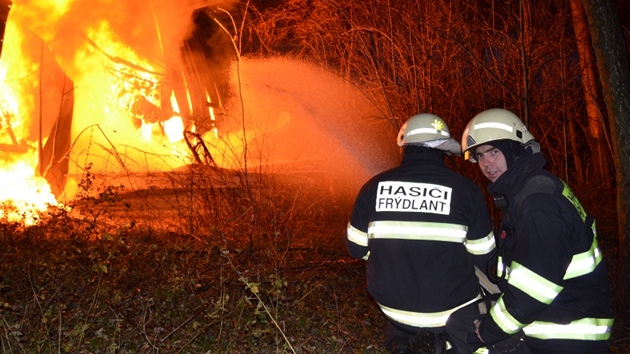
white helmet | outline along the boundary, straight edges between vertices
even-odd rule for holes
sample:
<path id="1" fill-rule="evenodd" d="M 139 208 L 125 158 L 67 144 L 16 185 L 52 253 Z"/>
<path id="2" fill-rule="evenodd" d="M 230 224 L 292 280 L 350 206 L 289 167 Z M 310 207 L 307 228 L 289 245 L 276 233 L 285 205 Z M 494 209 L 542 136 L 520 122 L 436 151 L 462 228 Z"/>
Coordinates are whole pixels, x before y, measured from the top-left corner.
<path id="1" fill-rule="evenodd" d="M 407 120 L 398 133 L 397 142 L 399 146 L 409 145 L 413 145 L 437 149 L 444 151 L 450 154 L 455 154 L 461 156 L 461 146 L 458 141 L 452 139 L 448 127 L 442 118 L 436 115 L 427 113 L 421 113 L 413 116 Z"/>
<path id="2" fill-rule="evenodd" d="M 521 120 L 513 113 L 504 109 L 495 108 L 486 110 L 476 115 L 468 124 L 463 132 L 461 145 L 464 154 L 464 158 L 473 162 L 477 162 L 471 152 L 476 147 L 497 140 L 511 140 L 524 145 L 535 139 Z"/>

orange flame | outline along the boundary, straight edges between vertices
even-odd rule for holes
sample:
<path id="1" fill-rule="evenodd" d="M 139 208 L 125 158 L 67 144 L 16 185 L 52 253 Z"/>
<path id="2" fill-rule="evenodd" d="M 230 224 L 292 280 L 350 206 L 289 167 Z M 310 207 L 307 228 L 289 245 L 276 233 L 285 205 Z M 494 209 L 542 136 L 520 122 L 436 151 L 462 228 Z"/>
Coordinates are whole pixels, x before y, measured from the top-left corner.
<path id="1" fill-rule="evenodd" d="M 47 210 L 49 206 L 55 206 L 58 204 L 53 194 L 47 181 L 43 178 L 34 175 L 35 167 L 38 161 L 31 161 L 36 155 L 25 155 L 23 160 L 18 160 L 11 164 L 3 166 L 0 170 L 0 178 L 3 182 L 2 190 L 0 188 L 0 200 L 3 207 L 0 211 L 0 220 L 7 220 L 11 222 L 22 222 L 26 225 L 31 225 L 35 224 L 40 213 Z"/>
<path id="2" fill-rule="evenodd" d="M 164 118 L 162 110 L 177 112 L 178 108 L 172 99 L 169 107 L 162 107 L 161 86 L 166 76 L 162 51 L 177 44 L 185 30 L 198 0 L 175 2 L 154 0 L 115 3 L 88 0 L 21 1 L 14 0 L 7 24 L 0 68 L 0 178 L 11 183 L 0 192 L 0 204 L 13 206 L 2 210 L 17 209 L 14 213 L 0 211 L 0 217 L 12 220 L 25 219 L 26 224 L 35 222 L 36 214 L 57 203 L 46 178 L 37 174 L 48 170 L 49 165 L 42 166 L 42 149 L 57 129 L 66 129 L 61 133 L 71 137 L 72 148 L 63 159 L 69 165 L 64 175 L 68 180 L 67 186 L 77 186 L 84 168 L 90 163 L 96 171 L 115 174 L 127 171 L 170 170 L 190 162 L 186 146 L 183 142 L 185 124 L 180 113 Z M 61 114 L 58 102 L 69 93 L 73 98 L 71 121 L 65 128 L 57 128 Z M 58 87 L 63 74 L 70 79 L 74 87 Z M 158 29 L 157 17 L 169 18 L 164 28 Z M 77 192 L 64 190 L 65 198 L 70 198 Z"/>
<path id="3" fill-rule="evenodd" d="M 62 182 L 50 186 L 61 202 L 74 197 L 87 168 L 98 176 L 131 177 L 157 171 L 169 171 L 200 160 L 185 140 L 191 136 L 206 144 L 215 166 L 239 170 L 244 162 L 249 166 L 270 166 L 279 170 L 301 166 L 304 171 L 318 170 L 327 175 L 332 173 L 330 161 L 342 166 L 337 174 L 342 181 L 359 181 L 372 170 L 367 160 L 386 161 L 377 145 L 363 142 L 348 117 L 378 117 L 381 112 L 346 82 L 317 68 L 292 61 L 277 60 L 230 63 L 231 57 L 207 66 L 209 54 L 195 46 L 182 46 L 188 39 L 193 11 L 221 2 L 213 0 L 144 0 L 122 1 L 100 0 L 14 0 L 7 25 L 0 63 L 0 156 L 3 180 L 26 182 L 25 187 L 11 186 L 16 195 L 0 195 L 0 202 L 12 201 L 20 211 L 42 210 L 44 203 L 57 203 L 45 181 Z M 233 88 L 226 96 L 238 103 L 232 107 L 224 107 L 219 93 Z M 386 134 L 381 125 L 362 125 L 360 131 Z M 216 66 L 226 70 L 218 74 L 209 69 Z M 143 175 L 132 182 L 145 183 Z M 60 153 L 56 147 L 67 144 Z M 130 189 L 147 186 L 127 185 Z M 215 115 L 214 107 L 222 109 Z M 207 74 L 197 78 L 199 72 Z"/>
<path id="4" fill-rule="evenodd" d="M 21 222 L 25 225 L 32 225 L 36 223 L 39 213 L 47 210 L 49 206 L 57 206 L 57 202 L 46 179 L 35 174 L 38 164 L 37 146 L 36 142 L 30 140 L 31 126 L 25 117 L 28 111 L 27 107 L 34 105 L 32 96 L 22 94 L 29 86 L 29 81 L 24 78 L 36 71 L 38 67 L 25 61 L 15 60 L 10 67 L 7 60 L 1 60 L 0 65 L 0 159 L 2 163 L 0 170 L 0 180 L 2 184 L 0 191 L 0 220 L 5 220 L 11 222 Z M 25 39 L 9 24 L 5 30 L 12 35 L 12 41 L 19 44 Z M 5 50 L 3 57 L 10 59 L 22 56 L 21 51 L 14 53 Z M 9 69 L 18 75 L 8 75 Z"/>

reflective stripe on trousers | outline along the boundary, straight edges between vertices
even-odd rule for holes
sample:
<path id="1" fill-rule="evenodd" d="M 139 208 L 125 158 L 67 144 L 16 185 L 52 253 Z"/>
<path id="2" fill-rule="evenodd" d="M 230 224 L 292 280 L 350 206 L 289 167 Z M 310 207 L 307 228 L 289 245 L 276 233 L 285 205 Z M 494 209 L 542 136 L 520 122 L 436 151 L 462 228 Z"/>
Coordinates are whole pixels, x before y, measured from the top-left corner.
<path id="1" fill-rule="evenodd" d="M 394 309 L 378 303 L 381 309 L 387 317 L 394 321 L 407 325 L 415 327 L 430 328 L 445 326 L 447 320 L 451 313 L 482 298 L 479 294 L 477 297 L 452 309 L 444 311 L 427 313 L 415 312 Z"/>

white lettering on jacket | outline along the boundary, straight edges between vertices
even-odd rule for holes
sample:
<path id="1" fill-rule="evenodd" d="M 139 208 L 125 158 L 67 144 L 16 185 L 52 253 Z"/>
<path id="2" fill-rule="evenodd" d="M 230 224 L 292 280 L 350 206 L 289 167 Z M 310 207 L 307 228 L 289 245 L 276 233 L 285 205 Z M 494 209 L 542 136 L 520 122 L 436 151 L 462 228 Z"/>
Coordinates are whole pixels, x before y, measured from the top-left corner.
<path id="1" fill-rule="evenodd" d="M 435 184 L 389 181 L 384 181 L 379 183 L 376 197 L 376 212 L 418 212 L 448 215 L 450 211 L 452 188 Z"/>

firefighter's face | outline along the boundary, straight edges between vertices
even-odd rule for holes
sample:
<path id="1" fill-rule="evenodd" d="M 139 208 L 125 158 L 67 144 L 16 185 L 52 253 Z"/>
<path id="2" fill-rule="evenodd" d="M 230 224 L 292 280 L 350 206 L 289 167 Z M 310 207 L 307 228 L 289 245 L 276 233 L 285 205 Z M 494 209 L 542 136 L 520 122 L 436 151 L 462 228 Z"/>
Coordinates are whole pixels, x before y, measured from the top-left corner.
<path id="1" fill-rule="evenodd" d="M 494 183 L 507 169 L 507 162 L 503 153 L 497 148 L 491 145 L 481 145 L 475 149 L 475 154 L 474 156 L 484 176 Z"/>

